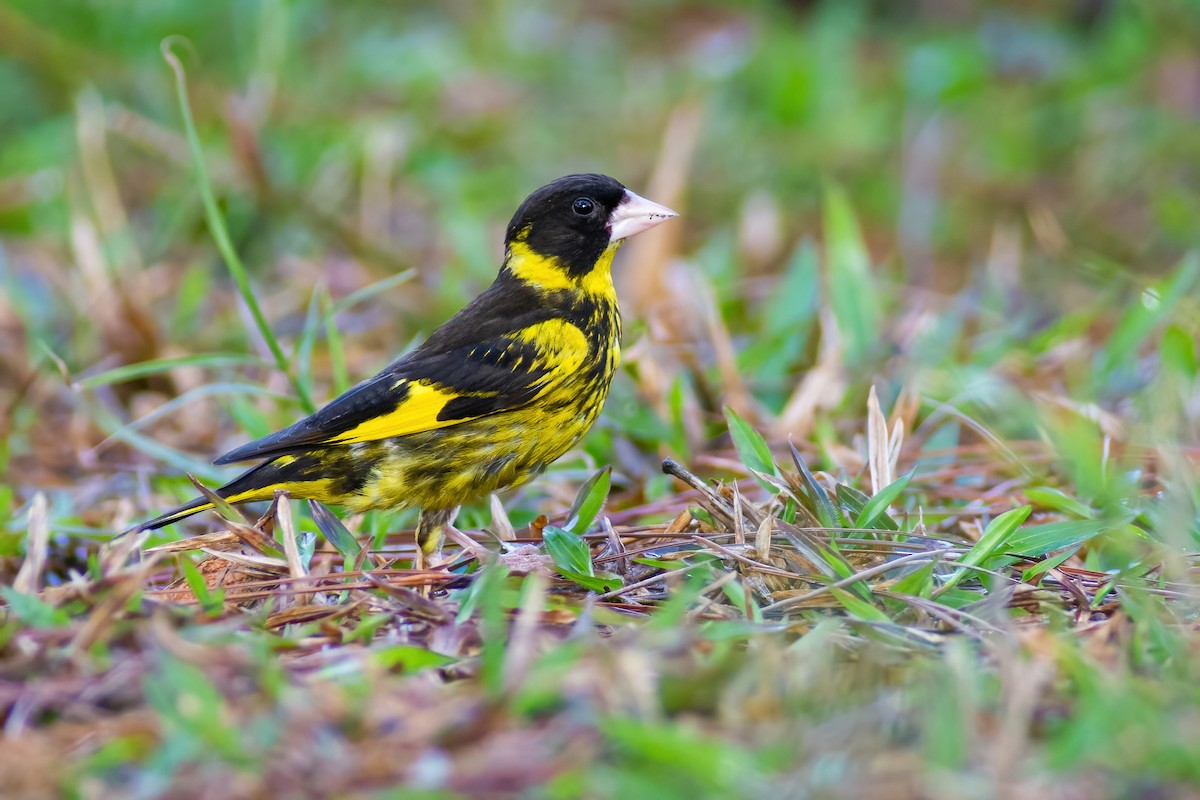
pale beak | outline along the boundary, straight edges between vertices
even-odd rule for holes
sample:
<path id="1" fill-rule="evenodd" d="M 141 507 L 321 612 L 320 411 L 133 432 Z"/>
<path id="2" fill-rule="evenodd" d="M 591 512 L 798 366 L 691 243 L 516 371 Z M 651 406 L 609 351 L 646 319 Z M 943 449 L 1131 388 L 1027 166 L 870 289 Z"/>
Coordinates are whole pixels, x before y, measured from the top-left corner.
<path id="1" fill-rule="evenodd" d="M 610 243 L 627 238 L 649 229 L 667 220 L 678 216 L 677 212 L 640 196 L 627 189 L 624 198 L 611 213 L 609 219 L 611 233 Z"/>

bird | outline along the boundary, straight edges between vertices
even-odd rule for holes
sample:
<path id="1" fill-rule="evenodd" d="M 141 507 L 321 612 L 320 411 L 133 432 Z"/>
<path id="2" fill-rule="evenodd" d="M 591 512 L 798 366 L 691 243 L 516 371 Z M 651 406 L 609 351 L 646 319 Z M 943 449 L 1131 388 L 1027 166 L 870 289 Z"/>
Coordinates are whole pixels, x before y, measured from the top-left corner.
<path id="1" fill-rule="evenodd" d="M 447 527 L 452 525 L 460 506 L 529 481 L 576 444 L 594 424 L 607 397 L 620 360 L 621 318 L 612 276 L 613 257 L 626 239 L 679 215 L 670 209 L 636 194 L 615 179 L 599 174 L 564 175 L 533 192 L 521 203 L 506 228 L 503 262 L 493 283 L 411 351 L 295 424 L 219 456 L 214 464 L 259 462 L 214 492 L 231 505 L 272 499 L 276 491 L 356 511 L 418 507 L 417 562 L 439 551 Z M 135 527 L 139 531 L 156 529 L 214 507 L 202 496 Z"/>

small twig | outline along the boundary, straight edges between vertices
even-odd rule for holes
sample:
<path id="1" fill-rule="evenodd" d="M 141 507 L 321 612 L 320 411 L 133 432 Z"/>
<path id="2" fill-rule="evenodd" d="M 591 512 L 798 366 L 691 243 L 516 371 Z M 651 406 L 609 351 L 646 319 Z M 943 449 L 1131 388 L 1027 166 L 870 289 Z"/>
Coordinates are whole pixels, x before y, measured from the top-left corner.
<path id="1" fill-rule="evenodd" d="M 741 494 L 736 483 L 732 485 L 733 497 L 733 522 L 734 542 L 738 545 L 745 545 L 745 528 L 743 515 Z"/>
<path id="2" fill-rule="evenodd" d="M 292 578 L 299 579 L 308 577 L 306 569 L 301 561 L 296 536 L 296 532 L 290 505 L 290 495 L 284 491 L 275 491 L 275 497 L 276 507 L 275 511 L 289 572 Z M 311 601 L 311 596 L 305 592 L 300 592 L 295 597 L 296 604 L 306 604 Z"/>
<path id="3" fill-rule="evenodd" d="M 794 580 L 807 580 L 800 574 L 780 569 L 769 565 L 763 564 L 722 546 L 711 540 L 700 536 L 693 536 L 692 539 L 699 544 L 716 551 L 728 557 L 744 564 L 761 573 Z"/>
<path id="4" fill-rule="evenodd" d="M 601 520 L 601 524 L 612 552 L 611 556 L 615 561 L 615 567 L 618 573 L 622 575 L 627 575 L 629 570 L 629 559 L 625 557 L 625 548 L 620 538 L 616 533 L 608 517 L 604 515 Z"/>
<path id="5" fill-rule="evenodd" d="M 763 608 L 763 614 L 781 611 L 804 602 L 828 592 L 833 589 L 840 589 L 866 579 L 891 571 L 899 566 L 912 563 L 933 562 L 939 562 L 945 554 L 940 551 L 915 553 L 899 557 L 892 561 L 862 571 L 799 596 L 784 599 Z"/>
<path id="6" fill-rule="evenodd" d="M 23 594 L 34 595 L 39 591 L 48 553 L 50 527 L 49 527 L 48 502 L 45 493 L 39 492 L 34 495 L 30 506 L 26 556 L 13 582 L 13 589 Z"/>
<path id="7" fill-rule="evenodd" d="M 368 571 L 363 576 L 391 598 L 423 618 L 438 624 L 443 624 L 453 620 L 453 615 L 446 608 L 424 597 L 419 593 L 406 587 L 397 585 L 389 581 L 384 577 Z"/>
<path id="8" fill-rule="evenodd" d="M 602 601 L 612 597 L 619 596 L 634 589 L 644 588 L 657 582 L 673 576 L 686 574 L 696 568 L 694 564 L 682 568 L 661 573 L 637 582 L 603 594 L 596 596 L 595 601 Z"/>
<path id="9" fill-rule="evenodd" d="M 492 493 L 489 497 L 489 503 L 494 531 L 498 539 L 502 542 L 510 542 L 516 539 L 515 530 L 498 496 Z"/>
<path id="10" fill-rule="evenodd" d="M 990 632 L 999 632 L 1000 629 L 981 618 L 958 609 L 954 609 L 919 597 L 883 590 L 876 592 L 879 597 L 887 597 L 907 604 L 941 620 L 962 633 L 979 638 L 979 633 L 960 622 L 960 618 L 970 621 Z"/>
<path id="11" fill-rule="evenodd" d="M 726 517 L 726 522 L 732 526 L 733 513 L 726 500 L 716 491 L 673 459 L 668 457 L 663 460 L 661 467 L 664 473 L 677 478 L 691 487 L 716 510 L 718 514 Z"/>
<path id="12" fill-rule="evenodd" d="M 486 563 L 492 556 L 492 551 L 485 547 L 469 536 L 456 528 L 450 524 L 444 525 L 444 534 L 446 538 L 452 540 L 482 563 Z"/>

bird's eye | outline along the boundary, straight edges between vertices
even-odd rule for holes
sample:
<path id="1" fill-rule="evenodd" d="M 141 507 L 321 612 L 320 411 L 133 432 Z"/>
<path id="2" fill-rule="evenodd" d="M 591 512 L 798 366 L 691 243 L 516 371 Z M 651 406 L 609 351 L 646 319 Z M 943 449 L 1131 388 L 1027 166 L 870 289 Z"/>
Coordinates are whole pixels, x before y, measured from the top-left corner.
<path id="1" fill-rule="evenodd" d="M 574 212 L 578 215 L 583 216 L 588 216 L 595 210 L 595 203 L 591 199 L 584 197 L 580 197 L 575 200 L 572 207 Z"/>

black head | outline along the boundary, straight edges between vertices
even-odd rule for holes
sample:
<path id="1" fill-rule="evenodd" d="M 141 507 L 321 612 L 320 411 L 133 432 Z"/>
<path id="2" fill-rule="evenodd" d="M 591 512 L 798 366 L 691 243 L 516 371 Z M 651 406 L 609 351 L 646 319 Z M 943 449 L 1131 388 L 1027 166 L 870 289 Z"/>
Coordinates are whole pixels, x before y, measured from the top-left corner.
<path id="1" fill-rule="evenodd" d="M 505 243 L 522 242 L 537 254 L 557 259 L 568 272 L 574 275 L 585 275 L 591 270 L 611 241 L 611 215 L 627 196 L 625 187 L 613 178 L 597 174 L 581 174 L 562 177 L 533 192 L 519 207 L 508 226 Z"/>

